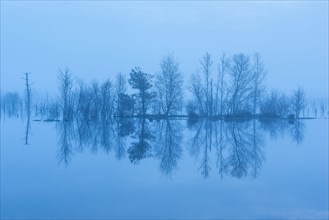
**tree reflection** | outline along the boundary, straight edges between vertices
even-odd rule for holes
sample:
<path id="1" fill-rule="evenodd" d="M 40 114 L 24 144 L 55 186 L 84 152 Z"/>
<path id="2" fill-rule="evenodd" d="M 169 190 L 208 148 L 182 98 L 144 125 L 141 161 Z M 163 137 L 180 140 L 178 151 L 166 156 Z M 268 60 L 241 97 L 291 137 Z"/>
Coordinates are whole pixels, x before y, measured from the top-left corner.
<path id="1" fill-rule="evenodd" d="M 74 133 L 74 129 L 73 122 L 71 121 L 61 121 L 63 122 L 57 124 L 57 129 L 59 136 L 59 144 L 60 148 L 58 152 L 58 157 L 59 163 L 63 163 L 66 165 L 68 164 L 71 158 L 72 152 L 73 154 L 73 150 L 72 139 L 73 141 L 75 137 Z"/>
<path id="2" fill-rule="evenodd" d="M 119 160 L 125 157 L 126 153 L 126 141 L 127 137 L 133 134 L 135 130 L 132 118 L 117 118 L 115 126 L 116 126 L 115 137 L 115 155 L 118 160 Z"/>
<path id="3" fill-rule="evenodd" d="M 249 164 L 252 158 L 251 155 L 251 146 L 252 144 L 251 140 L 252 136 L 250 132 L 249 123 L 244 123 L 234 121 L 228 122 L 227 131 L 227 137 L 228 143 L 230 147 L 229 150 L 229 155 L 225 159 L 224 165 L 224 169 L 228 172 L 234 177 L 240 178 L 247 175 L 248 169 Z"/>
<path id="4" fill-rule="evenodd" d="M 303 142 L 304 138 L 304 134 L 305 126 L 304 122 L 300 120 L 295 120 L 292 127 L 291 126 L 291 131 L 290 129 L 292 139 L 299 145 Z"/>
<path id="5" fill-rule="evenodd" d="M 97 120 L 86 120 L 76 119 L 73 121 L 63 121 L 58 124 L 59 142 L 60 148 L 58 157 L 60 162 L 68 164 L 74 151 L 82 151 L 88 148 L 91 152 L 95 153 L 102 148 L 108 155 L 111 151 L 117 160 L 125 158 L 127 154 L 129 159 L 133 164 L 139 164 L 143 159 L 153 157 L 157 158 L 160 162 L 159 168 L 162 174 L 166 176 L 171 176 L 174 171 L 178 168 L 178 162 L 181 158 L 183 153 L 183 127 L 180 121 L 167 119 L 154 121 L 150 120 L 145 117 L 135 118 L 129 118 L 122 117 L 105 119 L 101 117 Z M 259 120 L 255 119 L 247 120 L 220 120 L 216 121 L 204 118 L 188 124 L 189 129 L 185 135 L 189 135 L 188 148 L 190 155 L 194 157 L 198 164 L 197 169 L 203 178 L 209 178 L 214 164 L 220 178 L 231 176 L 235 178 L 241 178 L 249 175 L 255 178 L 257 178 L 262 168 L 265 158 L 264 153 L 264 137 L 267 132 L 271 138 L 277 138 L 288 133 L 295 142 L 299 144 L 303 141 L 305 126 L 301 120 L 296 120 L 291 123 L 286 120 Z"/>
<path id="6" fill-rule="evenodd" d="M 265 159 L 263 151 L 264 141 L 263 134 L 259 128 L 257 126 L 257 122 L 254 118 L 252 126 L 252 150 L 251 154 L 252 160 L 252 166 L 253 170 L 252 174 L 254 178 L 258 177 L 260 169 L 261 169 L 262 165 L 262 163 L 264 160 Z"/>
<path id="7" fill-rule="evenodd" d="M 182 154 L 182 148 L 181 144 L 182 136 L 182 127 L 179 121 L 163 120 L 159 122 L 159 127 L 157 135 L 158 138 L 155 151 L 156 151 L 156 156 L 160 161 L 160 169 L 163 174 L 169 177 L 173 171 L 177 169 L 178 160 L 179 160 Z"/>
<path id="8" fill-rule="evenodd" d="M 203 120 L 199 121 L 191 126 L 189 127 L 196 132 L 195 133 L 195 134 L 190 141 L 191 143 L 190 147 L 190 151 L 191 155 L 195 157 L 200 159 L 200 164 L 198 169 L 201 173 L 204 178 L 206 178 L 209 176 L 209 172 L 211 169 L 209 154 L 210 154 L 212 146 L 213 126 L 213 122 L 207 119 Z"/>
<path id="9" fill-rule="evenodd" d="M 146 117 L 143 117 L 139 119 L 139 124 L 135 136 L 137 136 L 137 142 L 133 142 L 132 141 L 131 146 L 128 150 L 129 158 L 132 163 L 137 164 L 144 158 L 148 158 L 153 156 L 151 150 L 152 148 L 150 143 L 148 142 L 154 138 L 151 134 L 149 128 L 148 123 L 145 118 Z"/>
<path id="10" fill-rule="evenodd" d="M 220 179 L 221 178 L 223 178 L 224 166 L 223 167 L 224 162 L 223 157 L 223 152 L 225 149 L 226 143 L 226 139 L 224 138 L 223 131 L 223 122 L 222 119 L 219 123 L 215 123 L 215 145 L 217 152 L 217 166 L 219 170 Z"/>
<path id="11" fill-rule="evenodd" d="M 27 116 L 27 118 L 25 130 L 25 145 L 28 145 L 29 137 L 31 130 L 30 117 L 30 113 L 28 113 Z"/>
<path id="12" fill-rule="evenodd" d="M 223 178 L 224 174 L 229 174 L 234 177 L 239 178 L 246 176 L 250 170 L 256 178 L 262 165 L 264 158 L 262 149 L 263 143 L 263 136 L 261 132 L 258 128 L 256 120 L 250 121 L 242 121 L 234 120 L 225 122 L 223 121 L 217 121 L 203 120 L 189 128 L 194 129 L 194 134 L 190 140 L 190 154 L 200 160 L 199 171 L 204 178 L 207 178 L 211 169 L 210 155 L 213 146 L 215 146 L 217 159 L 217 163 L 216 163 L 220 177 Z"/>

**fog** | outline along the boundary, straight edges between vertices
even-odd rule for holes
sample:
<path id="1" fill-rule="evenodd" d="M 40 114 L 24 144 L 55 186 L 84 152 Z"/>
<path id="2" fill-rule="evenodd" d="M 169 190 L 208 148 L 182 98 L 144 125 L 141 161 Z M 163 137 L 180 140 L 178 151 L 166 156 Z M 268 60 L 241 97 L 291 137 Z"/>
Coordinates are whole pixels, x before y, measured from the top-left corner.
<path id="1" fill-rule="evenodd" d="M 111 78 L 118 72 L 128 73 L 134 66 L 141 66 L 146 72 L 153 73 L 158 72 L 161 58 L 171 52 L 181 61 L 181 69 L 185 76 L 186 85 L 191 74 L 196 72 L 199 60 L 205 52 L 209 52 L 217 63 L 221 52 L 232 54 L 240 52 L 249 53 L 259 52 L 263 56 L 268 74 L 267 85 L 288 93 L 298 85 L 302 85 L 310 97 L 324 97 L 328 92 L 328 2 L 322 2 L 179 2 L 11 2 L 1 2 L 1 91 L 20 89 L 22 73 L 31 71 L 35 89 L 42 91 L 55 92 L 58 69 L 67 66 L 71 69 L 75 77 L 87 80 Z"/>
<path id="2" fill-rule="evenodd" d="M 116 218 L 211 218 L 270 219 L 281 218 L 328 219 L 328 1 L 204 1 L 122 1 L 1 1 L 1 102 L 0 115 L 1 175 L 0 182 L 1 218 L 43 219 Z"/>

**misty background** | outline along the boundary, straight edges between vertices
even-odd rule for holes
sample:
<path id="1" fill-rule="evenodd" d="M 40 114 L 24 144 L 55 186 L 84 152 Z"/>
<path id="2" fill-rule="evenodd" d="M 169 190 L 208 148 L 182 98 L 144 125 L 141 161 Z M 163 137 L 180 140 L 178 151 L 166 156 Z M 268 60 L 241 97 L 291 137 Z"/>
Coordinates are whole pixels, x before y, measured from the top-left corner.
<path id="1" fill-rule="evenodd" d="M 211 2 L 133 2 L 99 1 L 95 2 L 83 1 L 50 1 L 46 2 L 32 1 L 1 1 L 1 92 L 13 91 L 24 92 L 23 72 L 31 72 L 33 96 L 57 95 L 58 70 L 69 66 L 75 80 L 82 79 L 88 82 L 94 79 L 103 80 L 108 78 L 113 79 L 118 72 L 128 74 L 134 66 L 139 66 L 146 72 L 152 74 L 160 71 L 160 62 L 165 55 L 172 54 L 179 59 L 185 87 L 189 84 L 190 76 L 198 71 L 200 58 L 207 52 L 211 53 L 214 63 L 213 72 L 217 72 L 217 65 L 222 52 L 232 55 L 240 52 L 248 54 L 259 52 L 262 56 L 268 74 L 265 84 L 269 90 L 273 88 L 289 94 L 299 85 L 304 88 L 307 98 L 312 100 L 327 99 L 328 95 L 328 2 L 324 1 L 254 2 Z"/>

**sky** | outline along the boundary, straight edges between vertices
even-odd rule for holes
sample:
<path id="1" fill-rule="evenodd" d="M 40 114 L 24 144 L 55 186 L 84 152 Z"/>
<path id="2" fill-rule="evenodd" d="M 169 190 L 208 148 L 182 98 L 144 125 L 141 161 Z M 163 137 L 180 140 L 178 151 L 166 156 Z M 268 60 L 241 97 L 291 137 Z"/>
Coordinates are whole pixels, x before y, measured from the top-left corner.
<path id="1" fill-rule="evenodd" d="M 146 72 L 154 74 L 160 70 L 159 64 L 165 55 L 172 54 L 180 61 L 180 69 L 184 75 L 186 88 L 191 75 L 197 71 L 201 57 L 207 52 L 211 54 L 215 64 L 214 72 L 220 56 L 224 51 L 229 56 L 239 53 L 251 55 L 258 51 L 262 56 L 267 72 L 266 84 L 269 89 L 277 89 L 289 95 L 299 85 L 303 87 L 308 98 L 328 98 L 328 1 L 178 1 L 1 1 L 1 91 L 24 91 L 22 74 L 29 71 L 34 93 L 45 94 L 56 94 L 59 69 L 69 68 L 77 81 L 81 79 L 85 81 L 113 79 L 118 72 L 128 74 L 133 67 L 139 66 Z"/>

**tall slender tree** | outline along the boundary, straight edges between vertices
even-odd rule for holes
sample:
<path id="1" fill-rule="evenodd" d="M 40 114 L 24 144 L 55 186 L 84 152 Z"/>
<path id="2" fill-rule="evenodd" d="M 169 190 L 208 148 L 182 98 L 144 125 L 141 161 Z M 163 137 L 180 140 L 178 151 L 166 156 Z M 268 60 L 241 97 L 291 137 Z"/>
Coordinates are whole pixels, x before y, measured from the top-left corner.
<path id="1" fill-rule="evenodd" d="M 156 76 L 156 87 L 161 107 L 164 114 L 167 115 L 174 113 L 180 110 L 182 100 L 183 90 L 182 92 L 183 79 L 182 75 L 179 69 L 179 63 L 172 55 L 168 55 L 162 59 L 160 66 L 161 70 Z"/>
<path id="2" fill-rule="evenodd" d="M 234 115 L 239 113 L 248 109 L 251 95 L 252 88 L 252 84 L 253 76 L 250 67 L 250 61 L 249 56 L 242 54 L 237 54 L 233 56 L 233 60 L 230 72 L 231 79 L 229 91 L 230 91 L 230 99 L 229 103 L 230 107 L 230 113 Z"/>
<path id="3" fill-rule="evenodd" d="M 65 70 L 58 70 L 60 71 L 59 80 L 59 88 L 60 92 L 61 106 L 63 114 L 63 119 L 64 121 L 71 120 L 73 117 L 73 94 L 72 89 L 73 83 L 70 71 L 67 67 Z"/>
<path id="4" fill-rule="evenodd" d="M 259 106 L 262 95 L 264 95 L 265 89 L 265 87 L 263 83 L 265 79 L 266 75 L 266 73 L 262 59 L 260 54 L 258 53 L 256 53 L 253 58 L 252 72 L 253 76 L 252 81 L 253 81 L 252 96 L 253 114 L 255 115 Z"/>
<path id="5" fill-rule="evenodd" d="M 200 61 L 201 67 L 204 77 L 204 82 L 205 84 L 203 90 L 204 88 L 205 100 L 205 114 L 208 115 L 212 115 L 213 106 L 212 81 L 211 75 L 212 73 L 212 68 L 213 62 L 210 54 L 208 53 L 206 53 L 202 58 Z"/>
<path id="6" fill-rule="evenodd" d="M 224 113 L 225 97 L 225 93 L 228 93 L 224 90 L 226 89 L 226 85 L 225 78 L 229 71 L 230 65 L 230 59 L 225 55 L 227 54 L 222 54 L 218 67 L 218 75 L 216 89 L 215 103 L 216 109 L 216 113 L 220 114 L 222 116 Z"/>

